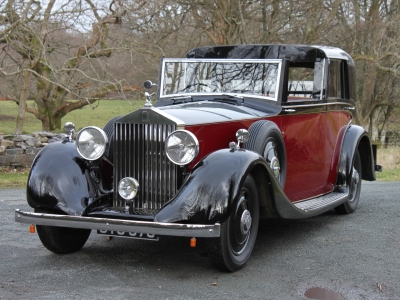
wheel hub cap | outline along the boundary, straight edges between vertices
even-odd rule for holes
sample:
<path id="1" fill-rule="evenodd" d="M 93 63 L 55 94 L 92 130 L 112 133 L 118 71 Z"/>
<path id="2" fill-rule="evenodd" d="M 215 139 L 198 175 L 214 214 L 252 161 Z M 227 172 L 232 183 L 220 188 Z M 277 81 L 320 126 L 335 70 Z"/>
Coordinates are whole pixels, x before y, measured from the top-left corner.
<path id="1" fill-rule="evenodd" d="M 280 165 L 279 161 L 277 157 L 273 157 L 273 159 L 271 161 L 270 166 L 276 178 L 279 179 L 280 171 Z"/>
<path id="2" fill-rule="evenodd" d="M 249 211 L 247 210 L 246 210 L 242 213 L 240 225 L 241 232 L 243 235 L 247 235 L 251 227 L 252 221 L 251 215 Z"/>
<path id="3" fill-rule="evenodd" d="M 355 194 L 356 196 L 358 184 L 360 180 L 360 177 L 358 171 L 353 167 L 351 183 L 350 191 L 350 195 L 349 199 L 351 203 L 352 199 L 353 201 Z"/>

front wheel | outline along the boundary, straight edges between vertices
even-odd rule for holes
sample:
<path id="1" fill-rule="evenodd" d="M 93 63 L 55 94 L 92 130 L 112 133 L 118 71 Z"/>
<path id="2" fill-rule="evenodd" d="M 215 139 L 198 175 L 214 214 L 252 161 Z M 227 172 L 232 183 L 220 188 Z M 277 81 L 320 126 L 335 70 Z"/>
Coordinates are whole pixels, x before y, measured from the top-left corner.
<path id="1" fill-rule="evenodd" d="M 233 272 L 242 268 L 249 258 L 253 249 L 257 235 L 259 220 L 259 203 L 258 194 L 255 182 L 251 175 L 248 175 L 241 189 L 238 202 L 232 210 L 232 212 L 228 219 L 221 225 L 221 237 L 206 239 L 208 255 L 213 265 L 220 271 Z"/>
<path id="2" fill-rule="evenodd" d="M 83 247 L 87 240 L 91 232 L 91 229 L 82 229 L 59 227 L 51 226 L 37 225 L 36 227 L 38 235 L 43 245 L 49 250 L 55 253 L 60 254 L 67 254 L 72 253 L 78 251 Z M 52 212 L 41 210 L 36 209 L 35 212 L 48 213 L 52 213 Z"/>

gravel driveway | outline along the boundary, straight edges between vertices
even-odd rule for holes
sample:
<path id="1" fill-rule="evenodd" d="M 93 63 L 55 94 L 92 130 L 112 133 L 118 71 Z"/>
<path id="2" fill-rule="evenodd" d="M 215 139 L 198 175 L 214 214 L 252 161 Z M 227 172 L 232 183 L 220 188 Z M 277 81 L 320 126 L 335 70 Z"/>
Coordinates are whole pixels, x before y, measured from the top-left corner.
<path id="1" fill-rule="evenodd" d="M 25 190 L 0 190 L 0 222 L 2 230 L 0 234 L 0 299 L 308 299 L 304 296 L 325 294 L 327 299 L 400 299 L 400 183 L 363 182 L 362 192 L 359 207 L 354 214 L 345 216 L 338 215 L 331 211 L 317 217 L 301 220 L 266 220 L 261 222 L 255 248 L 251 258 L 245 268 L 235 273 L 222 273 L 215 270 L 207 258 L 204 240 L 199 239 L 196 249 L 189 248 L 189 238 L 163 237 L 157 242 L 115 238 L 110 240 L 93 233 L 81 251 L 70 255 L 57 255 L 50 252 L 41 245 L 37 234 L 30 234 L 28 226 L 14 222 L 14 209 L 32 210 L 25 204 Z"/>

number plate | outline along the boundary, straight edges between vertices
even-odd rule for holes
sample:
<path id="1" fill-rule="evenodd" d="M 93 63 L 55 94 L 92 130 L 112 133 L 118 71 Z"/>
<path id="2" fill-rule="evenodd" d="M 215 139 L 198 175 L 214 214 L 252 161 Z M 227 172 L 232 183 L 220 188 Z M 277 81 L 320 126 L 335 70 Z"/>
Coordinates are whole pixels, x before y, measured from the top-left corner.
<path id="1" fill-rule="evenodd" d="M 159 237 L 158 236 L 154 234 L 140 233 L 130 232 L 118 231 L 98 230 L 97 229 L 97 234 L 110 236 L 114 236 L 127 238 L 142 239 L 147 240 L 158 241 L 159 239 Z"/>

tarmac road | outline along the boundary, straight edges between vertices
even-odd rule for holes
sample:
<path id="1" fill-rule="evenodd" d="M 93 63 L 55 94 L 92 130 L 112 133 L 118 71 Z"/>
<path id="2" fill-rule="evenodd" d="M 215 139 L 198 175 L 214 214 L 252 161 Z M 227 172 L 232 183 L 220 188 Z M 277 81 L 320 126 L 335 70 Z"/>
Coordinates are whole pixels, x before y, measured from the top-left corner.
<path id="1" fill-rule="evenodd" d="M 261 222 L 254 251 L 247 265 L 241 271 L 231 274 L 216 271 L 207 258 L 204 240 L 199 239 L 195 249 L 189 247 L 189 238 L 165 237 L 156 242 L 117 238 L 110 240 L 92 233 L 87 243 L 81 251 L 70 255 L 57 255 L 50 252 L 41 245 L 37 234 L 30 234 L 27 225 L 14 222 L 14 209 L 19 208 L 31 211 L 25 202 L 25 190 L 0 190 L 0 299 L 307 299 L 304 293 L 321 292 L 313 288 L 322 288 L 328 299 L 400 299 L 400 183 L 363 182 L 361 198 L 357 211 L 353 215 L 341 216 L 331 211 L 317 217 L 301 220 L 267 220 Z"/>

